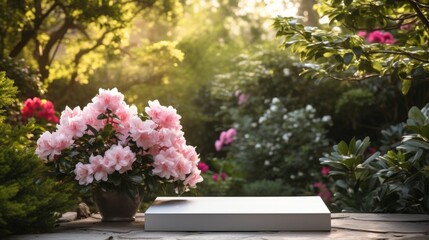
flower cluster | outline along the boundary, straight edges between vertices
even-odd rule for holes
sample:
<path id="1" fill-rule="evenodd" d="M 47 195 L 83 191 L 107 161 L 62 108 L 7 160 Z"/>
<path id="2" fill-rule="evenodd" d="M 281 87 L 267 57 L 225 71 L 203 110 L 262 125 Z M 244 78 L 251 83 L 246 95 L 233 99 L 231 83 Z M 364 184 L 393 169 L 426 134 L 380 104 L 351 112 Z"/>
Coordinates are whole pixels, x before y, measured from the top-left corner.
<path id="1" fill-rule="evenodd" d="M 368 34 L 365 32 L 364 31 L 358 32 L 358 35 L 364 38 L 366 37 L 367 42 L 370 43 L 375 43 L 390 44 L 394 44 L 395 42 L 395 40 L 392 34 L 388 32 L 386 32 L 375 30 L 377 31 L 373 31 Z"/>
<path id="2" fill-rule="evenodd" d="M 24 105 L 21 111 L 23 119 L 24 120 L 26 120 L 32 117 L 36 118 L 37 119 L 43 119 L 52 123 L 58 123 L 59 119 L 58 118 L 55 114 L 55 111 L 54 106 L 52 102 L 48 100 L 37 98 L 39 97 L 34 97 L 33 99 L 29 98 L 24 102 Z"/>
<path id="3" fill-rule="evenodd" d="M 100 89 L 98 95 L 94 97 L 90 103 L 82 109 L 78 106 L 71 110 L 68 106 L 62 113 L 55 132 L 46 132 L 41 135 L 37 142 L 36 154 L 48 162 L 54 163 L 58 172 L 71 173 L 80 185 L 97 184 L 110 181 L 116 186 L 121 178 L 131 180 L 136 184 L 143 184 L 142 181 L 152 177 L 158 178 L 155 182 L 163 181 L 177 183 L 182 183 L 185 191 L 190 187 L 194 188 L 198 182 L 202 181 L 198 167 L 199 158 L 194 147 L 187 145 L 180 121 L 181 117 L 173 107 L 167 107 L 160 105 L 159 100 L 149 101 L 149 106 L 145 108 L 146 116 L 139 116 L 136 107 L 127 105 L 124 100 L 124 96 L 115 88 L 111 90 Z M 70 165 L 72 169 L 63 169 Z"/>
<path id="4" fill-rule="evenodd" d="M 235 139 L 237 132 L 235 128 L 230 128 L 230 129 L 226 131 L 222 131 L 220 135 L 218 140 L 215 141 L 215 147 L 217 151 L 220 151 L 224 145 L 227 145 L 232 143 Z"/>
<path id="5" fill-rule="evenodd" d="M 213 181 L 215 181 L 216 182 L 220 180 L 225 181 L 228 177 L 227 173 L 223 172 L 219 174 L 218 173 L 214 173 L 212 176 Z"/>

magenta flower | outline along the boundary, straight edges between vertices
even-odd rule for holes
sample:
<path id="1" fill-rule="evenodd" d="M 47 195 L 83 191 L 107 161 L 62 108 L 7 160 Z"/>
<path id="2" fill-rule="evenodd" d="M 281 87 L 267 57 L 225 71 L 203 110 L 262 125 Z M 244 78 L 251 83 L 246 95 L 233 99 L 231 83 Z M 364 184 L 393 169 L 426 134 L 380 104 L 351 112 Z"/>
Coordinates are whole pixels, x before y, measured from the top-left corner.
<path id="1" fill-rule="evenodd" d="M 368 42 L 371 43 L 375 43 L 390 44 L 394 44 L 395 41 L 393 36 L 392 34 L 388 32 L 384 32 L 380 31 L 376 30 L 378 31 L 374 31 L 368 34 L 367 39 Z"/>
<path id="2" fill-rule="evenodd" d="M 328 176 L 331 169 L 329 167 L 325 166 L 323 167 L 322 167 L 321 171 L 320 171 L 323 177 L 324 176 Z"/>
<path id="3" fill-rule="evenodd" d="M 325 202 L 329 202 L 331 197 L 331 193 L 325 184 L 324 184 L 320 182 L 317 182 L 313 184 L 313 187 L 318 189 L 318 196 L 322 196 L 321 197 Z"/>
<path id="4" fill-rule="evenodd" d="M 212 175 L 212 179 L 215 181 L 219 181 L 220 180 L 225 181 L 228 177 L 228 175 L 224 172 L 220 173 L 222 174 L 218 174 L 216 173 Z"/>
<path id="5" fill-rule="evenodd" d="M 205 173 L 209 171 L 209 167 L 206 163 L 202 162 L 199 162 L 197 166 L 199 170 L 201 170 L 202 173 Z"/>

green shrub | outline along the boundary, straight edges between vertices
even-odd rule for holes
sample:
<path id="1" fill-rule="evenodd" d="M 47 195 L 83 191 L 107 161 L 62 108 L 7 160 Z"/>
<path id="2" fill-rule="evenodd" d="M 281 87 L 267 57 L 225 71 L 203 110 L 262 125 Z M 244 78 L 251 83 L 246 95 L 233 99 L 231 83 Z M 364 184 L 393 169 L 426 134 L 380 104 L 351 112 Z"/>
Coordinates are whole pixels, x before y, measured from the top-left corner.
<path id="1" fill-rule="evenodd" d="M 284 188 L 284 183 L 280 180 L 267 180 L 263 180 L 255 181 L 249 184 L 245 185 L 243 190 L 243 194 L 249 196 L 276 196 L 283 195 L 287 194 L 287 192 Z"/>
<path id="2" fill-rule="evenodd" d="M 370 143 L 368 138 L 361 140 L 352 139 L 348 144 L 343 141 L 333 147 L 333 152 L 320 159 L 322 163 L 333 168 L 329 175 L 335 179 L 334 194 L 334 206 L 340 211 L 363 212 L 429 213 L 429 104 L 420 110 L 416 106 L 409 109 L 408 118 L 405 128 L 409 133 L 405 133 L 402 138 L 402 142 L 384 155 L 380 155 L 380 152 L 370 153 L 369 149 Z M 393 137 L 396 135 L 391 131 L 402 132 L 402 128 L 398 125 L 383 133 L 389 137 Z"/>
<path id="3" fill-rule="evenodd" d="M 31 120 L 27 125 L 21 126 L 12 126 L 4 122 L 4 117 L 0 115 L 0 158 L 0 236 L 17 233 L 34 233 L 52 231 L 56 220 L 60 213 L 71 208 L 74 202 L 70 200 L 70 195 L 71 189 L 70 185 L 55 182 L 53 179 L 45 178 L 47 171 L 42 162 L 34 153 L 34 143 L 30 138 L 32 134 L 38 128 Z M 16 88 L 12 87 L 13 82 L 5 77 L 4 73 L 0 73 L 0 109 L 4 105 L 13 102 L 12 98 L 16 92 Z"/>

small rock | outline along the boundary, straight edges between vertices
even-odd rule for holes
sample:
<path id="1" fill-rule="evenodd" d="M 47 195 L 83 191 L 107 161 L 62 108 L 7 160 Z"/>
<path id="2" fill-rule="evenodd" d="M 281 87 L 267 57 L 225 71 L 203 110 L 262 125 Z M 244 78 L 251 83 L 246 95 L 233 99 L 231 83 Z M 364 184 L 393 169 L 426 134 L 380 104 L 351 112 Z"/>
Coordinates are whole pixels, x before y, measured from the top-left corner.
<path id="1" fill-rule="evenodd" d="M 83 203 L 80 203 L 76 211 L 77 213 L 77 219 L 81 219 L 90 217 L 91 215 L 90 209 L 89 208 L 86 203 L 81 202 Z"/>
<path id="2" fill-rule="evenodd" d="M 70 222 L 76 220 L 77 216 L 77 213 L 75 212 L 67 212 L 63 214 L 62 215 L 57 221 L 59 223 L 66 222 Z"/>

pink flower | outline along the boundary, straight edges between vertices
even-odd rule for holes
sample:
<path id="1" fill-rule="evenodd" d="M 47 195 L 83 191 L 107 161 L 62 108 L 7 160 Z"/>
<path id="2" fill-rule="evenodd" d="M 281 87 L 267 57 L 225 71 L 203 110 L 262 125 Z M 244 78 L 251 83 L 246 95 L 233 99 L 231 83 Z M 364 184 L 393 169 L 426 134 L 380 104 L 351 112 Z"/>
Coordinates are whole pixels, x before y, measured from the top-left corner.
<path id="1" fill-rule="evenodd" d="M 199 162 L 197 166 L 199 170 L 201 170 L 202 173 L 204 173 L 208 172 L 209 168 L 209 167 L 206 163 L 202 162 Z"/>
<path id="2" fill-rule="evenodd" d="M 400 29 L 403 30 L 411 30 L 413 26 L 411 25 L 413 24 L 403 24 L 405 25 L 401 25 Z"/>
<path id="3" fill-rule="evenodd" d="M 317 182 L 313 184 L 313 187 L 318 188 L 318 195 L 322 197 L 322 198 L 325 202 L 329 202 L 331 197 L 331 194 L 329 190 L 326 185 L 320 182 Z"/>
<path id="4" fill-rule="evenodd" d="M 226 132 L 225 141 L 224 139 L 224 144 L 231 144 L 235 139 L 235 135 L 236 137 L 237 132 L 235 128 L 231 128 Z"/>
<path id="5" fill-rule="evenodd" d="M 189 161 L 181 156 L 179 155 L 176 161 L 175 165 L 174 170 L 177 176 L 175 179 L 182 180 L 182 181 L 186 179 L 187 174 L 191 173 L 192 168 L 193 166 L 191 161 Z"/>
<path id="6" fill-rule="evenodd" d="M 76 176 L 75 179 L 78 180 L 80 185 L 87 185 L 93 182 L 94 177 L 93 176 L 94 171 L 92 168 L 91 164 L 83 164 L 80 162 L 76 164 L 74 172 Z"/>
<path id="7" fill-rule="evenodd" d="M 159 139 L 158 132 L 156 131 L 157 125 L 151 120 L 142 121 L 137 115 L 130 120 L 130 135 L 135 142 L 136 142 L 138 146 L 145 148 L 143 149 L 148 149 L 152 147 L 157 143 Z"/>
<path id="8" fill-rule="evenodd" d="M 364 31 L 360 31 L 356 34 L 359 36 L 363 38 L 365 38 L 367 34 L 368 33 Z"/>
<path id="9" fill-rule="evenodd" d="M 220 151 L 222 149 L 223 145 L 227 145 L 232 143 L 235 139 L 237 132 L 235 128 L 231 128 L 226 131 L 222 131 L 219 138 L 215 143 L 215 147 L 217 151 Z"/>
<path id="10" fill-rule="evenodd" d="M 246 103 L 248 100 L 250 96 L 250 95 L 242 93 L 240 93 L 238 97 L 238 105 L 242 105 Z"/>
<path id="11" fill-rule="evenodd" d="M 55 156 L 60 155 L 62 150 L 63 150 L 67 148 L 72 145 L 74 141 L 69 136 L 59 132 L 49 133 L 51 132 L 44 132 L 40 137 L 37 142 L 36 155 L 37 155 L 41 158 L 47 160 L 53 160 Z"/>
<path id="12" fill-rule="evenodd" d="M 390 44 L 394 44 L 395 41 L 393 36 L 391 33 L 387 32 L 378 31 L 374 31 L 368 34 L 367 41 L 370 43 L 375 43 Z"/>
<path id="13" fill-rule="evenodd" d="M 224 172 L 220 173 L 222 174 L 218 174 L 216 173 L 212 175 L 212 179 L 215 181 L 218 181 L 219 179 L 219 178 L 224 181 L 228 178 L 228 175 Z"/>
<path id="14" fill-rule="evenodd" d="M 172 149 L 169 149 L 165 150 L 161 150 L 154 158 L 153 167 L 155 168 L 151 171 L 155 174 L 163 178 L 169 179 L 172 177 L 176 177 L 179 175 L 174 171 L 174 167 L 176 163 L 177 153 Z"/>
<path id="15" fill-rule="evenodd" d="M 320 171 L 323 177 L 324 176 L 328 176 L 329 173 L 331 169 L 329 167 L 325 166 L 323 167 L 322 167 L 321 171 Z"/>
<path id="16" fill-rule="evenodd" d="M 156 123 L 162 128 L 168 128 L 178 130 L 180 130 L 182 127 L 180 123 L 181 116 L 177 114 L 177 110 L 170 106 L 166 107 L 161 105 L 160 104 L 158 100 L 154 100 L 156 101 L 149 101 L 149 107 L 145 108 L 146 113 L 150 116 L 152 120 Z"/>
<path id="17" fill-rule="evenodd" d="M 89 103 L 82 111 L 82 120 L 85 124 L 89 125 L 98 131 L 98 130 L 102 129 L 105 125 L 105 122 L 106 121 L 97 119 L 99 115 L 102 113 L 98 111 L 93 103 Z M 93 134 L 89 131 L 88 133 L 92 135 Z"/>
<path id="18" fill-rule="evenodd" d="M 185 159 L 189 160 L 193 164 L 195 165 L 199 163 L 200 160 L 195 148 L 195 147 L 183 144 L 179 149 L 178 147 L 179 152 L 183 155 Z"/>
<path id="19" fill-rule="evenodd" d="M 91 155 L 89 159 L 89 161 L 91 164 L 92 168 L 94 171 L 94 178 L 98 181 L 102 180 L 107 182 L 108 178 L 108 174 L 112 174 L 115 170 L 110 164 L 110 162 L 108 159 L 104 158 L 100 155 L 95 156 Z"/>
<path id="20" fill-rule="evenodd" d="M 392 34 L 388 32 L 385 32 L 384 35 L 384 43 L 387 44 L 394 44 L 395 42 L 395 40 Z"/>
<path id="21" fill-rule="evenodd" d="M 111 166 L 117 171 L 122 174 L 123 173 L 127 171 L 132 169 L 132 165 L 136 158 L 135 154 L 131 151 L 129 146 L 123 147 L 120 145 L 113 145 L 110 149 L 105 152 L 105 157 L 108 162 L 109 160 L 109 165 Z"/>
<path id="22" fill-rule="evenodd" d="M 203 181 L 203 179 L 200 174 L 201 174 L 201 171 L 197 169 L 194 168 L 192 171 L 192 173 L 185 179 L 184 184 L 192 188 L 195 188 L 197 183 L 198 183 Z"/>
<path id="23" fill-rule="evenodd" d="M 119 92 L 118 92 L 117 88 L 114 88 L 110 90 L 99 89 L 99 94 L 95 96 L 92 100 L 96 109 L 101 113 L 107 111 L 105 110 L 109 109 L 113 112 L 116 112 L 121 106 L 124 102 L 124 95 Z"/>
<path id="24" fill-rule="evenodd" d="M 137 108 L 134 106 L 129 106 L 124 103 L 123 103 L 121 108 L 117 109 L 117 110 L 114 114 L 121 120 L 116 120 L 117 124 L 113 124 L 114 129 L 119 133 L 119 138 L 124 144 L 126 141 L 126 139 L 130 131 L 130 120 L 137 116 Z"/>
<path id="25" fill-rule="evenodd" d="M 108 175 L 118 172 L 125 175 L 124 181 L 130 180 L 128 174 L 133 175 L 137 174 L 144 177 L 151 177 L 155 175 L 166 179 L 161 183 L 181 182 L 177 190 L 187 191 L 191 187 L 195 187 L 196 183 L 202 181 L 201 172 L 196 166 L 200 160 L 194 147 L 187 145 L 180 121 L 181 116 L 177 114 L 177 110 L 172 107 L 161 106 L 157 100 L 149 102 L 149 106 L 145 109 L 150 118 L 144 121 L 140 118 L 136 107 L 127 105 L 124 100 L 124 96 L 115 88 L 111 90 L 100 89 L 98 94 L 81 110 L 79 106 L 72 109 L 68 107 L 62 112 L 55 132 L 46 132 L 41 135 L 37 142 L 36 154 L 41 158 L 48 161 L 57 161 L 68 172 L 74 171 L 76 180 L 82 185 L 93 183 L 98 184 L 102 181 L 112 182 Z M 46 117 L 54 113 L 52 103 L 44 104 L 39 98 L 28 102 L 25 111 L 29 112 L 46 106 L 39 114 Z M 145 162 L 136 162 L 137 158 L 148 154 L 153 156 L 153 163 L 149 164 Z M 88 154 L 88 159 L 74 158 L 81 153 Z M 72 169 L 67 169 L 70 164 Z M 153 171 L 149 175 L 147 171 Z M 103 114 L 100 120 L 99 115 Z"/>
<path id="26" fill-rule="evenodd" d="M 63 134 L 68 135 L 72 137 L 82 137 L 84 133 L 87 128 L 87 126 L 85 122 L 82 118 L 82 112 L 79 106 L 73 109 L 73 110 L 68 107 L 62 112 L 60 119 L 60 123 L 58 127 L 58 131 L 62 132 Z"/>
<path id="27" fill-rule="evenodd" d="M 176 145 L 176 141 L 182 137 L 183 136 L 183 132 L 181 131 L 165 128 L 163 128 L 158 131 L 158 144 L 162 147 L 166 147 L 168 148 L 173 147 Z"/>
<path id="28" fill-rule="evenodd" d="M 215 145 L 216 151 L 221 151 L 223 144 L 224 143 L 220 140 L 216 140 Z"/>

